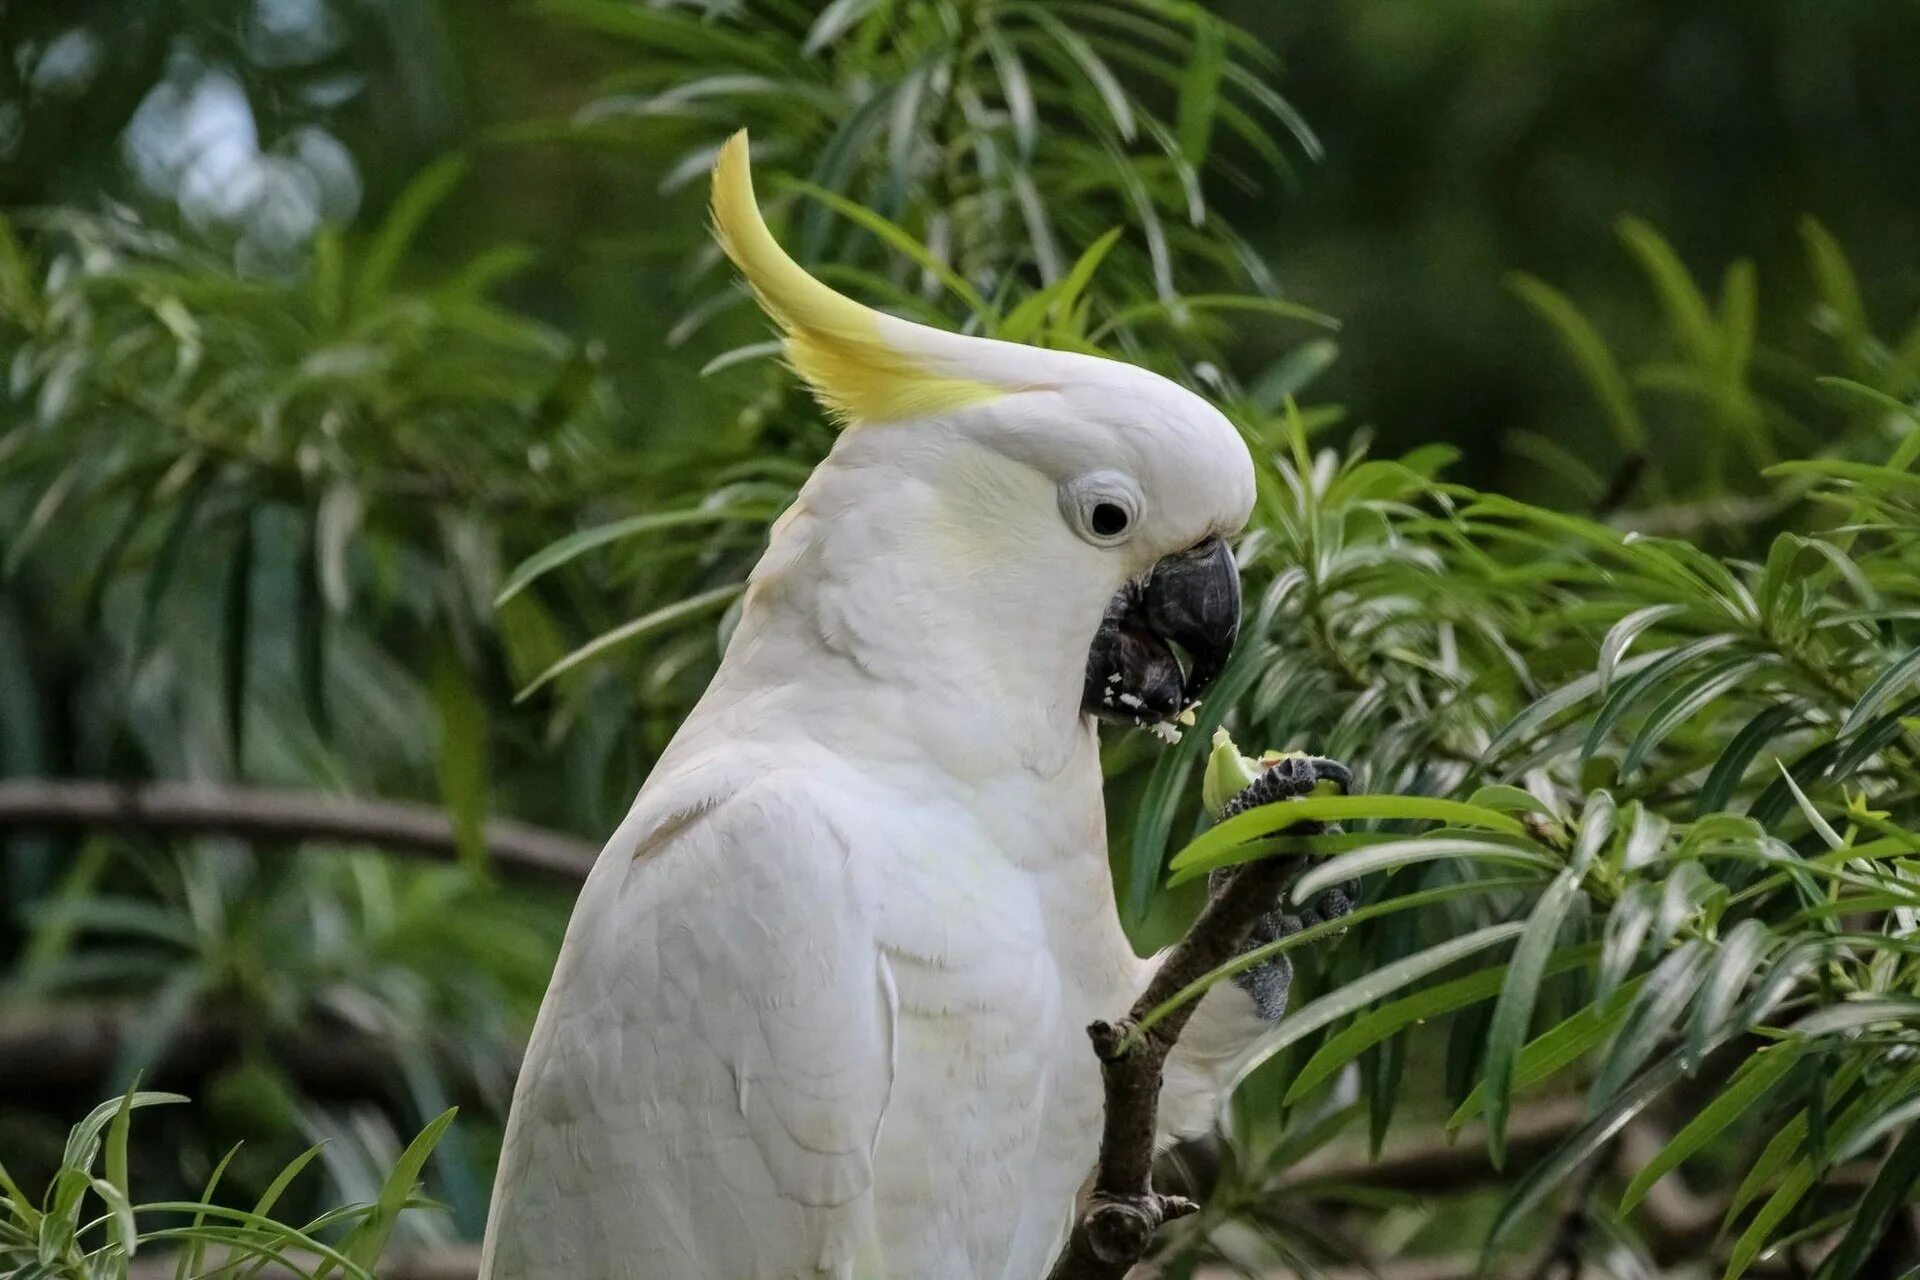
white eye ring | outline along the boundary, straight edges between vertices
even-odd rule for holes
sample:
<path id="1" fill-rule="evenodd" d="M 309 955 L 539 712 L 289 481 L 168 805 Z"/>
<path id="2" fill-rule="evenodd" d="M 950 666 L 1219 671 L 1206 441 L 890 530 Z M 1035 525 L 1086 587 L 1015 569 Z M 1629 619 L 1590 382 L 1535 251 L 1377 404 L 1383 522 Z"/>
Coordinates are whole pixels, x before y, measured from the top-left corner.
<path id="1" fill-rule="evenodd" d="M 1100 471 L 1072 478 L 1059 486 L 1061 512 L 1079 537 L 1095 546 L 1110 547 L 1125 542 L 1138 522 L 1141 503 L 1137 487 L 1130 478 L 1118 472 Z"/>

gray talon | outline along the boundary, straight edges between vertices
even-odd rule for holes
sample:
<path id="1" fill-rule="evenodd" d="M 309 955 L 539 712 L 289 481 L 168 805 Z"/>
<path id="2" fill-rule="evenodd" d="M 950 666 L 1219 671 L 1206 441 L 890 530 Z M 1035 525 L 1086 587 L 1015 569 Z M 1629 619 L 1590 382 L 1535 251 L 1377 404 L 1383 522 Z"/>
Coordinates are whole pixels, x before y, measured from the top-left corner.
<path id="1" fill-rule="evenodd" d="M 1351 788 L 1352 773 L 1344 764 L 1322 757 L 1288 756 L 1267 767 L 1222 809 L 1220 821 L 1259 806 L 1308 795 L 1321 781 L 1333 782 L 1344 791 Z M 1327 889 L 1297 915 L 1271 911 L 1256 921 L 1243 947 L 1242 954 L 1326 921 L 1341 919 L 1351 913 L 1358 899 L 1359 882 L 1352 881 Z M 1259 1017 L 1277 1022 L 1286 1011 L 1293 970 L 1289 955 L 1279 955 L 1235 975 L 1233 981 L 1252 998 Z M 1217 891 L 1232 869 L 1223 868 L 1210 873 L 1210 888 Z"/>

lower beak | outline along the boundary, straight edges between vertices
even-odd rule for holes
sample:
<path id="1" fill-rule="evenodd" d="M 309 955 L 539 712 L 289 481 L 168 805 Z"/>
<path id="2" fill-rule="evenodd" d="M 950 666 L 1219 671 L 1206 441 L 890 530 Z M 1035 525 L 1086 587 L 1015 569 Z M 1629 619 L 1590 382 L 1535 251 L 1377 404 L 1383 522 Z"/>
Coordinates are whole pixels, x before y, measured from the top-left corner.
<path id="1" fill-rule="evenodd" d="M 1105 719 L 1141 724 L 1175 720 L 1203 694 L 1221 672 L 1237 637 L 1242 604 L 1237 566 L 1225 540 L 1214 536 L 1186 551 L 1161 559 L 1140 582 L 1129 584 L 1111 601 L 1089 655 L 1082 708 Z M 1188 659 L 1183 669 L 1175 646 Z"/>

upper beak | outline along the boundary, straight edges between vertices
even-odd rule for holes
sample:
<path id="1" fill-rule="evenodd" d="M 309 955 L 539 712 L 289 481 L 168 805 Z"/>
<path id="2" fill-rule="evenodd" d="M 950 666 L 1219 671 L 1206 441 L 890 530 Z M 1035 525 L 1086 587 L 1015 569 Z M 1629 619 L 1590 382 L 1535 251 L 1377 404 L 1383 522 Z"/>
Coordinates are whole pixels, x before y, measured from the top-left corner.
<path id="1" fill-rule="evenodd" d="M 1112 600 L 1089 655 L 1083 708 L 1103 718 L 1145 725 L 1173 720 L 1194 703 L 1219 675 L 1237 638 L 1242 603 L 1237 568 L 1225 540 L 1215 537 L 1159 561 L 1142 580 L 1128 585 Z M 1184 668 L 1174 650 L 1175 645 L 1186 655 Z"/>
<path id="2" fill-rule="evenodd" d="M 1241 587 L 1236 563 L 1226 541 L 1215 535 L 1186 551 L 1163 558 L 1152 568 L 1142 591 L 1144 620 L 1153 633 L 1185 650 L 1189 660 L 1184 683 L 1185 702 L 1192 705 L 1220 674 L 1237 639 L 1241 613 Z"/>

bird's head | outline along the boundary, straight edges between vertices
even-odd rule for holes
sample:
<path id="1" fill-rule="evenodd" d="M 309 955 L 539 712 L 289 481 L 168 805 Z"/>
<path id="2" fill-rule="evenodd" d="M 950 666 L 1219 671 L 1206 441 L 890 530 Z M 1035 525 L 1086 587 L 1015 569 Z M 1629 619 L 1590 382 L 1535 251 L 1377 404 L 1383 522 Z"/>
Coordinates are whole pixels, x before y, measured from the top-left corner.
<path id="1" fill-rule="evenodd" d="M 713 212 L 716 237 L 785 334 L 787 358 L 846 430 L 829 465 L 871 481 L 861 501 L 883 506 L 901 492 L 913 495 L 911 531 L 868 518 L 872 543 L 909 535 L 946 581 L 967 587 L 955 602 L 1022 647 L 1064 640 L 1086 645 L 1077 705 L 1089 715 L 1152 727 L 1175 722 L 1218 675 L 1235 640 L 1240 619 L 1240 587 L 1228 539 L 1244 525 L 1254 501 L 1253 462 L 1237 430 L 1205 400 L 1157 374 L 1118 361 L 945 332 L 866 308 L 812 277 L 779 247 L 760 216 L 752 187 L 744 132 L 721 148 L 714 171 Z"/>

